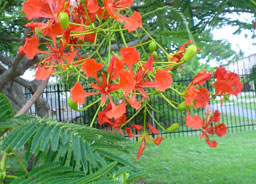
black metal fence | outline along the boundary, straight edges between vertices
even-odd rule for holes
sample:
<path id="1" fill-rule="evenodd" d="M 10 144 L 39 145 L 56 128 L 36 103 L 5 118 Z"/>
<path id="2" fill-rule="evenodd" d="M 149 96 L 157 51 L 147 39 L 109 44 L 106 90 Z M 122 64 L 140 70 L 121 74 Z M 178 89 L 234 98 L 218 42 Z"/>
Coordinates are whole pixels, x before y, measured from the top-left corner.
<path id="1" fill-rule="evenodd" d="M 227 125 L 229 132 L 238 132 L 250 130 L 255 130 L 256 126 L 256 78 L 252 78 L 250 74 L 242 74 L 240 76 L 244 86 L 243 90 L 237 97 L 233 96 L 230 96 L 230 100 L 224 101 L 222 105 L 220 99 L 217 98 L 209 102 L 213 110 L 218 109 L 221 113 L 221 121 Z M 49 86 L 44 90 L 43 96 L 49 104 L 48 116 L 59 121 L 69 121 L 74 123 L 85 124 L 89 125 L 98 107 L 98 104 L 93 105 L 85 111 L 79 112 L 71 109 L 68 105 L 67 101 L 70 94 L 70 86 L 58 84 Z M 177 131 L 170 133 L 162 132 L 166 136 L 175 136 L 194 135 L 200 133 L 197 131 L 185 126 L 185 118 L 186 112 L 174 109 L 161 97 L 156 95 L 151 98 L 150 104 L 153 108 L 158 110 L 160 112 L 155 112 L 151 111 L 151 113 L 154 117 L 164 128 L 168 128 L 172 123 L 179 123 L 180 127 Z M 187 85 L 192 81 L 192 78 L 184 76 L 176 79 L 173 84 L 177 88 Z M 169 90 L 163 94 L 169 99 L 180 102 L 182 101 L 181 97 L 173 91 Z M 132 123 L 139 124 L 143 121 L 143 112 L 140 112 L 132 122 Z M 193 109 L 190 114 L 197 114 L 204 116 L 204 109 Z M 127 112 L 128 119 L 135 113 L 134 109 L 128 107 Z M 91 96 L 86 98 L 87 103 L 97 100 L 98 96 Z M 26 89 L 25 94 L 27 98 L 30 98 L 32 94 Z M 155 125 L 155 121 L 149 116 L 148 121 Z M 29 111 L 29 113 L 35 113 L 35 107 L 33 106 Z M 205 86 L 212 92 L 211 86 L 207 82 Z M 92 89 L 88 89 L 85 91 L 89 91 Z"/>

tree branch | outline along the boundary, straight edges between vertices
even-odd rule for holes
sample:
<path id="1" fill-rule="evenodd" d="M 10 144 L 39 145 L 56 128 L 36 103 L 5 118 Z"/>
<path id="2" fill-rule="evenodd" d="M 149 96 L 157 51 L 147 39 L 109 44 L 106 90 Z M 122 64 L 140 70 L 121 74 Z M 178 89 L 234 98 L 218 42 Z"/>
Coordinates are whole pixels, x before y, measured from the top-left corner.
<path id="1" fill-rule="evenodd" d="M 118 44 L 114 44 L 112 45 L 111 46 L 111 51 L 114 51 L 119 50 L 119 47 L 121 48 L 125 47 L 124 44 L 119 44 L 119 45 L 118 47 Z M 126 44 L 130 47 L 134 46 L 140 43 L 139 42 L 138 40 L 137 40 L 133 40 L 135 41 L 132 41 Z M 144 35 L 142 39 L 141 40 L 142 43 L 148 40 L 149 36 L 148 38 L 148 35 Z"/>
<path id="2" fill-rule="evenodd" d="M 37 90 L 33 95 L 22 108 L 15 116 L 15 117 L 25 114 L 35 102 L 38 98 L 43 92 L 45 88 L 47 85 L 49 79 L 42 81 L 40 85 Z"/>
<path id="3" fill-rule="evenodd" d="M 4 37 L 0 37 L 1 42 L 2 41 L 11 42 L 13 41 L 14 42 L 21 42 L 24 40 L 20 38 Z"/>
<path id="4" fill-rule="evenodd" d="M 10 66 L 11 66 L 12 61 L 8 58 L 0 54 L 0 59 L 5 65 Z"/>

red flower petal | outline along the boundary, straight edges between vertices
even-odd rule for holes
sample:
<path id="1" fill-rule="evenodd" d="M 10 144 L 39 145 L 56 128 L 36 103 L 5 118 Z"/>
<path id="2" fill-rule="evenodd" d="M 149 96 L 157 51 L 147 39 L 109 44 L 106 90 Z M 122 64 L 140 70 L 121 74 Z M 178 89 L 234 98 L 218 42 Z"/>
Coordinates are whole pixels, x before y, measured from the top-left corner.
<path id="1" fill-rule="evenodd" d="M 185 104 L 186 106 L 190 106 L 193 101 L 194 101 L 197 96 L 198 92 L 199 91 L 195 89 L 199 86 L 197 85 L 191 85 L 187 90 L 186 98 L 185 100 Z"/>
<path id="2" fill-rule="evenodd" d="M 48 68 L 47 68 L 44 66 L 38 66 L 37 69 L 35 76 L 36 80 L 44 80 L 48 79 L 55 70 L 54 68 L 53 70 L 53 66 L 52 66 Z"/>
<path id="3" fill-rule="evenodd" d="M 220 137 L 226 135 L 227 131 L 227 128 L 225 124 L 221 123 L 221 124 L 215 126 L 215 133 Z"/>
<path id="4" fill-rule="evenodd" d="M 114 74 L 115 75 L 111 78 L 114 80 L 116 80 L 116 78 L 118 75 L 120 70 L 122 70 L 124 66 L 120 59 L 113 54 L 113 55 L 110 62 L 107 72 L 109 73 L 113 72 Z"/>
<path id="5" fill-rule="evenodd" d="M 112 105 L 112 109 L 106 113 L 107 117 L 111 119 L 112 118 L 116 119 L 121 117 L 125 112 L 126 114 L 126 105 L 128 105 L 124 102 L 119 105 Z"/>
<path id="6" fill-rule="evenodd" d="M 147 62 L 148 63 L 143 64 L 144 68 L 145 68 L 153 73 L 154 73 L 153 64 L 154 59 L 152 54 L 151 54 Z"/>
<path id="7" fill-rule="evenodd" d="M 219 80 L 223 80 L 225 75 L 227 72 L 225 68 L 223 67 L 219 67 L 215 70 L 217 71 L 214 73 L 214 78 L 218 79 Z"/>
<path id="8" fill-rule="evenodd" d="M 202 71 L 195 76 L 194 77 L 193 82 L 192 80 L 192 84 L 195 84 L 204 85 L 206 81 L 210 80 L 210 79 L 213 74 L 209 72 L 207 74 L 206 70 L 204 70 Z"/>
<path id="9" fill-rule="evenodd" d="M 83 72 L 87 75 L 88 79 L 90 77 L 92 77 L 96 79 L 98 79 L 97 74 L 97 72 L 101 70 L 103 66 L 102 65 L 101 63 L 97 63 L 95 59 L 86 59 L 86 60 L 82 66 L 81 68 Z"/>
<path id="10" fill-rule="evenodd" d="M 143 152 L 146 147 L 145 148 L 145 143 L 144 138 L 142 142 L 142 143 L 138 151 L 136 159 L 139 159 Z"/>
<path id="11" fill-rule="evenodd" d="M 141 129 L 144 129 L 144 127 L 140 125 L 131 124 L 131 127 L 135 128 L 138 133 Z"/>
<path id="12" fill-rule="evenodd" d="M 216 109 L 211 119 L 210 118 L 210 122 L 216 122 L 216 123 L 220 121 L 220 112 L 217 110 Z"/>
<path id="13" fill-rule="evenodd" d="M 50 21 L 48 21 L 48 26 L 46 28 L 42 28 L 41 30 L 43 35 L 50 37 L 53 41 L 56 46 L 56 38 L 57 36 L 62 34 L 64 31 L 61 26 L 60 23 L 53 23 Z"/>
<path id="14" fill-rule="evenodd" d="M 148 126 L 150 130 L 149 134 L 154 133 L 158 135 L 160 135 L 160 132 L 154 127 L 149 123 L 148 122 Z"/>
<path id="15" fill-rule="evenodd" d="M 77 103 L 81 104 L 81 105 L 85 103 L 85 99 L 87 95 L 83 88 L 83 86 L 78 82 L 77 81 L 71 90 L 70 89 L 71 96 L 74 102 Z"/>
<path id="16" fill-rule="evenodd" d="M 130 139 L 131 138 L 134 136 L 131 129 L 127 127 L 126 126 L 125 131 Z"/>
<path id="17" fill-rule="evenodd" d="M 142 19 L 140 13 L 136 11 L 134 11 L 132 16 L 123 18 L 124 22 L 125 22 L 124 27 L 127 28 L 128 32 L 131 32 L 136 30 L 140 27 L 142 26 Z"/>
<path id="18" fill-rule="evenodd" d="M 161 141 L 164 140 L 164 137 L 157 137 L 154 141 L 154 142 L 157 146 L 161 144 L 159 143 L 163 142 Z"/>
<path id="19" fill-rule="evenodd" d="M 22 54 L 26 54 L 26 57 L 29 59 L 33 59 L 36 54 L 40 52 L 39 48 L 38 50 L 39 39 L 36 37 L 34 36 L 30 38 L 26 38 L 26 40 L 25 45 L 20 47 L 19 50 L 19 52 L 17 53 Z"/>
<path id="20" fill-rule="evenodd" d="M 158 70 L 156 71 L 155 82 L 155 86 L 156 90 L 164 92 L 162 91 L 164 91 L 170 87 L 172 82 L 173 82 L 173 80 L 171 76 L 167 71 L 163 70 Z"/>
<path id="21" fill-rule="evenodd" d="M 45 18 L 52 18 L 53 16 L 48 3 L 47 1 L 37 0 L 29 0 L 25 2 L 24 1 L 23 8 L 23 12 L 25 13 L 28 20 L 32 20 L 34 18 L 44 17 Z"/>
<path id="22" fill-rule="evenodd" d="M 122 60 L 122 62 L 124 62 L 126 64 L 130 71 L 130 72 L 134 71 L 132 69 L 133 65 L 140 61 L 140 54 L 136 49 L 135 47 L 128 47 L 126 48 L 121 48 L 120 51 L 121 56 Z"/>
<path id="23" fill-rule="evenodd" d="M 131 98 L 127 98 L 127 96 L 124 96 L 124 97 L 127 101 L 134 109 L 138 110 L 140 108 L 141 104 L 142 103 L 144 99 L 143 98 L 139 101 L 136 101 L 136 89 L 135 92 L 134 92 L 132 97 Z"/>
<path id="24" fill-rule="evenodd" d="M 194 107 L 197 108 L 204 107 L 208 104 L 210 99 L 209 96 L 209 92 L 207 88 L 200 88 L 198 94 L 197 92 L 197 96 L 195 98 L 195 102 Z"/>
<path id="25" fill-rule="evenodd" d="M 186 122 L 186 126 L 190 127 L 194 129 L 199 129 L 203 127 L 203 121 L 201 117 L 199 116 L 191 116 L 188 110 L 187 113 L 187 114 L 185 118 Z"/>
<path id="26" fill-rule="evenodd" d="M 120 80 L 120 84 L 119 84 L 122 89 L 123 87 L 123 89 L 125 93 L 130 93 L 135 88 L 136 82 L 132 74 L 126 70 L 124 69 L 122 69 L 119 73 Z"/>
<path id="27" fill-rule="evenodd" d="M 101 8 L 98 6 L 98 1 L 96 0 L 87 0 L 87 7 L 88 13 L 94 14 L 98 12 L 97 11 Z"/>

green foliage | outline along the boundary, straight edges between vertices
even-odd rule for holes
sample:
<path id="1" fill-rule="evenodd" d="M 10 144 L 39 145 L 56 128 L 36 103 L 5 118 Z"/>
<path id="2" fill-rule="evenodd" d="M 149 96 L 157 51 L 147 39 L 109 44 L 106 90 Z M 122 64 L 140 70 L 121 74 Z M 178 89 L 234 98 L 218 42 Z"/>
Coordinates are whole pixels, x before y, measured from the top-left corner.
<path id="1" fill-rule="evenodd" d="M 59 184 L 57 183 L 64 184 L 62 183 L 67 184 L 65 183 L 72 184 L 78 184 L 89 183 L 101 177 L 105 174 L 107 173 L 117 165 L 117 162 L 113 162 L 103 167 L 96 172 L 92 174 L 85 176 L 83 171 L 74 171 L 72 167 L 64 166 L 60 164 L 56 163 L 52 164 L 45 164 L 33 169 L 29 174 L 19 178 L 12 181 L 11 184 L 33 183 L 37 182 L 41 183 L 54 184 Z"/>
<path id="2" fill-rule="evenodd" d="M 21 165 L 26 172 L 22 171 L 17 175 L 18 177 L 10 183 L 33 183 L 37 182 L 52 183 L 89 183 L 102 178 L 107 181 L 111 181 L 113 174 L 112 172 L 125 166 L 128 168 L 130 173 L 134 168 L 129 162 L 112 153 L 113 149 L 121 150 L 125 150 L 125 147 L 119 144 L 127 140 L 120 135 L 101 131 L 96 129 L 81 125 L 59 122 L 49 119 L 36 117 L 31 115 L 25 115 L 14 118 L 11 109 L 6 107 L 11 107 L 8 101 L 3 94 L 1 97 L 1 108 L 5 103 L 5 108 L 10 110 L 8 113 L 3 113 L 4 116 L 1 116 L 1 120 L 6 120 L 0 123 L 0 131 L 10 129 L 9 133 L 5 136 L 1 143 L 1 151 L 4 153 L 11 153 L 16 155 L 18 159 L 17 153 L 21 153 L 26 152 L 25 157 L 27 161 L 32 157 L 35 158 L 32 171 L 28 173 L 23 165 Z M 5 164 L 5 160 L 0 162 Z"/>
<path id="3" fill-rule="evenodd" d="M 4 121 L 13 117 L 14 115 L 13 109 L 12 106 L 8 100 L 8 98 L 4 95 L 1 93 L 0 94 L 0 122 Z"/>

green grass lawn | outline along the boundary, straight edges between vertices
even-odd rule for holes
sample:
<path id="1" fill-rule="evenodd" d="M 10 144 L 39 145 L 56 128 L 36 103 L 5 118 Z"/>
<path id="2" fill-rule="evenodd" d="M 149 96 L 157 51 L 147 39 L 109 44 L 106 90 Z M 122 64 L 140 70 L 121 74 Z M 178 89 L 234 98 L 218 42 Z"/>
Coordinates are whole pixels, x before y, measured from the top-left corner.
<path id="1" fill-rule="evenodd" d="M 147 146 L 141 158 L 137 161 L 135 159 L 138 147 L 137 145 L 131 150 L 131 154 L 128 158 L 138 169 L 140 171 L 145 173 L 145 177 L 135 182 L 136 183 L 165 184 L 170 184 L 175 183 L 180 184 L 202 184 L 206 183 L 227 184 L 249 184 L 256 183 L 256 132 L 243 133 L 229 134 L 221 138 L 216 138 L 218 144 L 218 148 L 209 148 L 207 144 L 202 140 L 199 140 L 198 136 L 174 138 L 167 138 L 162 142 L 160 146 Z"/>

